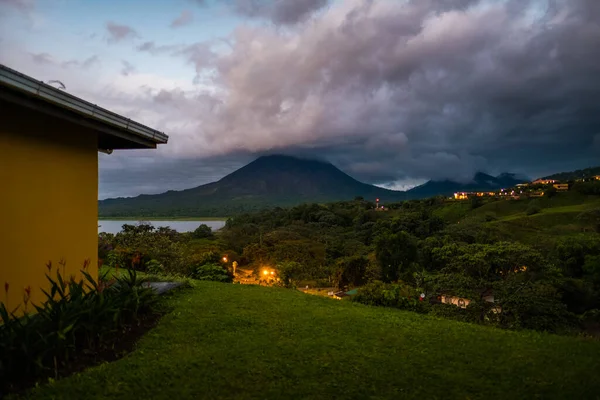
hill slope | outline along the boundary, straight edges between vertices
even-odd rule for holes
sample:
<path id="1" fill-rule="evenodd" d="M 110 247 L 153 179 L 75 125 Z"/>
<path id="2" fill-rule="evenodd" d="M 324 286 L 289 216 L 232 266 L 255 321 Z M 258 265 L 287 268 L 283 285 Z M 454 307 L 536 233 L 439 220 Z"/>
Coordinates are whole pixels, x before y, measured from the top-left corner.
<path id="1" fill-rule="evenodd" d="M 592 167 L 584 169 L 568 172 L 564 172 L 551 175 L 543 178 L 544 179 L 553 179 L 563 181 L 569 181 L 573 180 L 586 178 L 590 178 L 594 176 L 600 175 L 600 167 Z"/>
<path id="2" fill-rule="evenodd" d="M 456 192 L 483 191 L 491 191 L 503 188 L 512 187 L 520 183 L 527 181 L 526 179 L 521 179 L 512 174 L 505 173 L 495 177 L 479 172 L 474 177 L 471 182 L 461 183 L 448 180 L 440 181 L 429 181 L 422 185 L 416 187 L 407 191 L 408 198 L 425 198 L 440 195 L 449 196 Z"/>
<path id="3" fill-rule="evenodd" d="M 29 399 L 130 398 L 292 399 L 398 399 L 468 398 L 505 399 L 542 398 L 546 399 L 595 398 L 600 391 L 597 373 L 600 368 L 600 342 L 531 332 L 512 332 L 427 317 L 414 313 L 367 306 L 308 295 L 292 290 L 199 281 L 196 288 L 175 295 L 168 301 L 174 310 L 140 341 L 135 351 L 119 361 L 102 365 L 34 390 Z"/>

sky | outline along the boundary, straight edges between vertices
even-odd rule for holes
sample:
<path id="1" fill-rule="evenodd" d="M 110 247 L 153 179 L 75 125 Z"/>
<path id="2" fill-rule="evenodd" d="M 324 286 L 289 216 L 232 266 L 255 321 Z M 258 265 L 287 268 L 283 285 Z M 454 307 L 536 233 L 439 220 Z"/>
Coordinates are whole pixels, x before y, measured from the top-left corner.
<path id="1" fill-rule="evenodd" d="M 259 156 L 278 153 L 327 160 L 361 181 L 395 189 L 406 189 L 430 179 L 469 180 L 478 170 L 492 174 L 509 172 L 536 177 L 600 164 L 600 0 L 178 0 L 164 1 L 130 0 L 0 0 L 0 63 L 43 81 L 60 80 L 70 93 L 168 134 L 170 142 L 154 150 L 115 151 L 112 155 L 99 154 L 99 198 L 131 196 L 189 188 L 215 181 Z"/>

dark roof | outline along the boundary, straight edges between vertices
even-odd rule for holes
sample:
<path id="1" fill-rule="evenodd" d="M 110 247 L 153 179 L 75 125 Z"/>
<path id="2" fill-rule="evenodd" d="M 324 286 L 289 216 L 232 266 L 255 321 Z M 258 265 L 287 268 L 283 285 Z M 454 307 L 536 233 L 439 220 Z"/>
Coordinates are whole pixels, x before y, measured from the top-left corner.
<path id="1" fill-rule="evenodd" d="M 9 102 L 60 118 L 96 131 L 99 135 L 98 147 L 102 149 L 111 149 L 155 148 L 159 144 L 166 144 L 169 137 L 165 134 L 81 99 L 73 95 L 25 75 L 0 64 L 0 100 Z"/>

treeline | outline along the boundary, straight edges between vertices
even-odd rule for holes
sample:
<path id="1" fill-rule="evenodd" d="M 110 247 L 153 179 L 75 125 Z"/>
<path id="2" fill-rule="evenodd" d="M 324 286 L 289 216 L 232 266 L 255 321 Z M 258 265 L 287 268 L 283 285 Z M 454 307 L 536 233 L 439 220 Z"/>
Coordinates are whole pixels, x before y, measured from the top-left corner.
<path id="1" fill-rule="evenodd" d="M 132 267 L 149 273 L 182 275 L 194 278 L 231 282 L 233 260 L 244 270 L 253 269 L 257 277 L 264 267 L 277 269 L 281 285 L 288 287 L 308 286 L 345 290 L 360 288 L 354 299 L 363 303 L 401 308 L 473 322 L 517 329 L 524 328 L 557 332 L 576 332 L 600 327 L 600 210 L 585 206 L 580 213 L 563 215 L 546 211 L 546 207 L 570 205 L 571 197 L 581 199 L 580 195 L 558 194 L 551 198 L 531 200 L 480 200 L 473 202 L 448 202 L 444 197 L 385 204 L 389 211 L 376 211 L 374 203 L 358 198 L 353 201 L 324 204 L 307 204 L 238 215 L 228 219 L 224 228 L 215 234 L 205 225 L 190 233 L 179 233 L 167 228 L 156 229 L 146 226 L 124 226 L 124 231 L 116 235 L 100 235 L 100 257 L 106 265 Z M 508 209 L 518 210 L 522 217 L 504 221 L 491 211 L 503 212 Z M 540 204 L 544 208 L 533 215 L 525 211 Z M 567 225 L 556 227 L 555 220 Z"/>
<path id="2" fill-rule="evenodd" d="M 322 205 L 312 204 L 239 216 L 230 219 L 220 234 L 220 240 L 239 254 L 241 263 L 259 268 L 266 264 L 278 269 L 284 284 L 291 287 L 308 284 L 346 289 L 367 285 L 356 298 L 370 304 L 386 304 L 386 298 L 401 308 L 415 308 L 468 321 L 492 324 L 508 328 L 526 328 L 556 332 L 577 331 L 596 320 L 600 305 L 600 225 L 596 219 L 597 210 L 583 212 L 577 220 L 581 227 L 581 232 L 566 236 L 548 236 L 540 247 L 530 241 L 517 241 L 510 226 L 496 223 L 486 215 L 466 217 L 456 224 L 443 219 L 447 205 L 442 198 L 423 201 L 408 201 L 392 205 L 393 212 L 375 211 L 372 203 L 360 200 Z M 465 309 L 438 303 L 445 297 L 465 299 L 470 303 Z M 473 204 L 472 209 L 479 208 L 483 204 Z M 425 295 L 424 300 L 418 300 L 421 294 Z"/>

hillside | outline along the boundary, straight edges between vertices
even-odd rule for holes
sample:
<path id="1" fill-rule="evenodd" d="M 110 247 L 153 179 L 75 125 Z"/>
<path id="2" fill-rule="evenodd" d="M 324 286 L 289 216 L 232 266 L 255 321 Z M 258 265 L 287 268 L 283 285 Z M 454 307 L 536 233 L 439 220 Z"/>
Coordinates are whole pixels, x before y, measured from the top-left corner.
<path id="1" fill-rule="evenodd" d="M 461 183 L 448 180 L 440 181 L 429 181 L 424 184 L 411 189 L 406 192 L 408 198 L 415 199 L 432 197 L 439 195 L 449 196 L 456 192 L 485 191 L 493 191 L 498 189 L 512 187 L 520 183 L 527 181 L 527 179 L 521 179 L 512 174 L 505 173 L 495 177 L 484 173 L 478 172 L 473 178 L 471 182 Z"/>
<path id="2" fill-rule="evenodd" d="M 464 399 L 468 398 L 505 399 L 543 398 L 548 399 L 593 399 L 600 391 L 597 373 L 600 368 L 600 342 L 533 332 L 512 332 L 434 318 L 397 310 L 371 307 L 307 295 L 291 290 L 205 282 L 199 282 L 196 287 L 174 295 L 167 301 L 173 309 L 138 344 L 135 351 L 119 361 L 101 365 L 33 390 L 28 399 L 130 399 L 134 398 L 289 399 L 396 399 Z"/>
<path id="3" fill-rule="evenodd" d="M 450 195 L 457 191 L 480 190 L 492 190 L 513 185 L 522 181 L 509 174 L 494 177 L 481 173 L 476 174 L 471 183 L 460 183 L 449 181 L 436 182 L 432 181 L 406 192 L 389 190 L 360 182 L 340 170 L 332 164 L 320 161 L 303 159 L 287 156 L 273 155 L 261 157 L 218 181 L 190 189 L 153 195 L 142 195 L 131 198 L 110 199 L 99 201 L 99 216 L 104 217 L 133 217 L 226 216 L 277 206 L 290 206 L 308 202 L 325 202 L 349 200 L 359 196 L 372 201 L 379 197 L 384 204 L 408 199 L 423 198 L 439 195 Z"/>
<path id="4" fill-rule="evenodd" d="M 581 179 L 590 178 L 594 176 L 600 175 L 600 167 L 592 167 L 584 169 L 568 172 L 564 172 L 550 175 L 542 179 L 553 179 L 563 181 L 572 181 L 577 179 Z"/>

